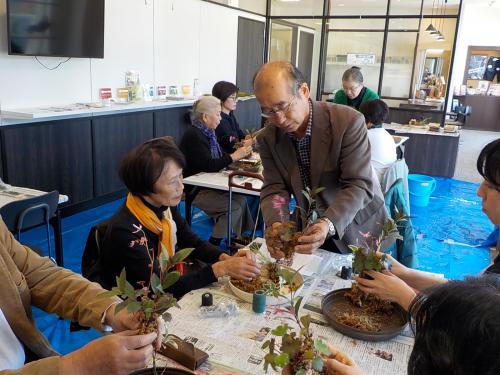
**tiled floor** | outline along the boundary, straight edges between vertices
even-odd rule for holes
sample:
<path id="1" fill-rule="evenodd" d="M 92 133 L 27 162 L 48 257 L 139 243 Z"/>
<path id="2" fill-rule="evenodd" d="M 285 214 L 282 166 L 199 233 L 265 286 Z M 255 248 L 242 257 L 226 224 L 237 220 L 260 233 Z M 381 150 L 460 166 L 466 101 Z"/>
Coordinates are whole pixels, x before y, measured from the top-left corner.
<path id="1" fill-rule="evenodd" d="M 489 249 L 482 245 L 494 228 L 481 210 L 481 201 L 476 195 L 477 184 L 448 179 L 438 179 L 437 189 L 432 195 L 429 206 L 424 208 L 412 206 L 412 221 L 417 233 L 419 268 L 428 271 L 441 273 L 450 278 L 462 278 L 466 275 L 478 273 L 489 264 Z M 90 227 L 107 218 L 118 209 L 123 199 L 62 219 L 65 267 L 79 273 L 81 256 Z M 94 330 L 69 333 L 69 322 L 57 319 L 55 316 L 36 311 L 37 324 L 60 353 L 67 353 L 81 346 L 93 338 L 98 337 L 99 333 Z M 213 222 L 198 210 L 194 216 L 193 229 L 204 238 L 209 238 Z M 46 249 L 45 232 L 41 229 L 31 231 L 23 235 L 23 241 Z M 183 203 L 180 212 L 184 212 Z"/>

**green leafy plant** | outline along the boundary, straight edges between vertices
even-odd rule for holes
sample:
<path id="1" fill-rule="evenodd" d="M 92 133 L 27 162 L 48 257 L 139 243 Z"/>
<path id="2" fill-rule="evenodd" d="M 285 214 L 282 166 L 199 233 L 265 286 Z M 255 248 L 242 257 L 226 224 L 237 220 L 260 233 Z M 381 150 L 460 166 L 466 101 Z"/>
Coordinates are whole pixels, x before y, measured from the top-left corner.
<path id="1" fill-rule="evenodd" d="M 126 308 L 129 313 L 138 314 L 140 324 L 139 329 L 139 334 L 146 334 L 157 330 L 157 320 L 160 316 L 167 322 L 171 320 L 171 314 L 167 311 L 173 307 L 178 307 L 177 300 L 172 294 L 167 292 L 168 288 L 175 284 L 180 277 L 180 272 L 171 270 L 183 262 L 189 256 L 194 249 L 188 248 L 177 251 L 173 256 L 169 256 L 166 248 L 162 245 L 162 250 L 158 256 L 159 270 L 159 276 L 154 271 L 155 256 L 153 249 L 149 249 L 147 238 L 142 227 L 134 225 L 135 230 L 134 233 L 141 233 L 140 239 L 131 242 L 130 247 L 139 244 L 144 246 L 149 257 L 150 278 L 148 282 L 141 282 L 142 288 L 136 290 L 127 280 L 125 267 L 116 279 L 116 286 L 110 290 L 101 294 L 102 297 L 119 296 L 123 300 L 115 306 L 115 314 Z M 176 343 L 168 333 L 165 333 L 161 339 L 163 345 L 169 344 L 176 347 Z M 155 369 L 155 357 L 153 357 L 153 362 Z"/>
<path id="2" fill-rule="evenodd" d="M 316 203 L 316 199 L 317 195 L 325 189 L 325 187 L 319 187 L 313 190 L 306 186 L 306 189 L 301 191 L 308 203 L 308 207 L 307 210 L 299 206 L 296 206 L 302 213 L 306 220 L 306 226 L 312 225 L 317 221 L 319 217 L 319 213 L 317 211 Z"/>
<path id="3" fill-rule="evenodd" d="M 398 225 L 400 222 L 408 220 L 408 217 L 403 215 L 400 211 L 396 210 L 396 220 L 389 219 L 383 224 L 381 232 L 378 236 L 374 236 L 370 233 L 361 233 L 364 242 L 360 245 L 348 245 L 354 254 L 353 261 L 353 271 L 363 277 L 365 277 L 364 271 L 373 270 L 381 272 L 384 269 L 390 269 L 390 264 L 388 264 L 386 255 L 378 256 L 377 253 L 381 253 L 383 244 L 394 241 L 403 239 L 398 230 Z"/>
<path id="4" fill-rule="evenodd" d="M 262 347 L 267 353 L 264 358 L 264 370 L 267 372 L 270 365 L 274 370 L 282 369 L 290 365 L 291 372 L 296 375 L 305 375 L 311 372 L 322 375 L 324 366 L 323 357 L 331 355 L 326 344 L 320 339 L 314 339 L 310 327 L 311 319 L 310 315 L 305 315 L 299 318 L 299 312 L 303 297 L 296 297 L 296 290 L 292 290 L 289 295 L 284 295 L 280 294 L 280 288 L 266 289 L 266 293 L 275 297 L 289 298 L 291 310 L 295 321 L 298 327 L 298 331 L 286 323 L 280 325 L 271 331 L 273 337 L 263 343 Z M 280 277 L 288 284 L 292 285 L 299 271 L 294 271 L 286 268 L 280 267 L 279 272 Z"/>
<path id="5" fill-rule="evenodd" d="M 302 232 L 297 230 L 297 224 L 292 221 L 287 221 L 288 217 L 288 212 L 289 200 L 281 195 L 275 195 L 272 199 L 272 207 L 277 211 L 280 218 L 281 225 L 277 228 L 269 227 L 266 230 L 265 235 L 267 242 L 280 249 L 285 255 L 285 262 L 291 263 L 293 259 L 294 251 L 298 238 L 302 236 Z M 297 206 L 306 222 L 306 228 L 315 223 L 319 217 L 317 210 L 316 196 L 326 188 L 320 187 L 312 190 L 308 187 L 301 192 L 307 200 L 308 206 L 306 209 L 297 205 Z"/>
<path id="6" fill-rule="evenodd" d="M 389 270 L 391 266 L 386 254 L 382 254 L 382 245 L 394 241 L 403 239 L 399 232 L 397 224 L 409 218 L 396 209 L 396 220 L 389 219 L 383 224 L 381 232 L 378 236 L 374 236 L 369 233 L 361 233 L 363 238 L 363 244 L 357 246 L 353 245 L 349 246 L 352 251 L 354 256 L 352 265 L 354 273 L 359 275 L 360 278 L 372 279 L 366 272 L 371 270 L 379 272 L 383 270 Z M 380 313 L 378 312 L 392 313 L 392 306 L 389 302 L 383 301 L 376 297 L 363 292 L 358 286 L 357 283 L 353 283 L 350 291 L 345 293 L 345 297 L 354 305 L 366 309 L 369 315 Z M 357 324 L 359 316 L 347 316 L 342 323 L 348 325 Z"/>

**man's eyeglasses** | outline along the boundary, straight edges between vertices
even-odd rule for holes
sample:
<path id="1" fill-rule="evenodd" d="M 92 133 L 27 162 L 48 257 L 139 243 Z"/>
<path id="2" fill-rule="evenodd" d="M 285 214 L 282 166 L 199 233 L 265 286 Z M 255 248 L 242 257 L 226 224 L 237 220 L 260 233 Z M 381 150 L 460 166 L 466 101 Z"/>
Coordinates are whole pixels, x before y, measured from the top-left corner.
<path id="1" fill-rule="evenodd" d="M 232 95 L 228 97 L 226 98 L 228 99 L 232 99 L 230 100 L 237 101 L 238 99 L 239 98 L 235 95 Z"/>
<path id="2" fill-rule="evenodd" d="M 295 94 L 289 102 L 282 104 L 278 105 L 274 108 L 270 110 L 263 110 L 261 114 L 262 117 L 267 118 L 275 117 L 280 113 L 285 114 L 289 112 L 293 103 L 296 98 Z"/>

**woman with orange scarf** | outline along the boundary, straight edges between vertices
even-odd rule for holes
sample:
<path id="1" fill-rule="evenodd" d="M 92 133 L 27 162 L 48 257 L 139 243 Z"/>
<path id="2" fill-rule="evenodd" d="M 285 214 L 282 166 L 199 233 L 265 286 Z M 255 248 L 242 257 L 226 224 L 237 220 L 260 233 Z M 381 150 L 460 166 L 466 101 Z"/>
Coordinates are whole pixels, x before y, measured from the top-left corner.
<path id="1" fill-rule="evenodd" d="M 100 274 L 97 281 L 104 287 L 108 289 L 116 285 L 116 278 L 125 267 L 128 281 L 136 288 L 148 284 L 151 273 L 150 263 L 153 259 L 153 272 L 159 274 L 159 253 L 166 250 L 171 257 L 177 249 L 194 248 L 189 260 L 199 260 L 203 264 L 199 270 L 183 275 L 168 291 L 178 298 L 192 290 L 203 287 L 215 281 L 220 277 L 228 275 L 237 279 L 249 279 L 255 277 L 260 271 L 259 267 L 250 251 L 242 251 L 231 257 L 215 246 L 197 236 L 181 216 L 177 208 L 183 193 L 182 172 L 185 163 L 183 154 L 168 136 L 151 140 L 134 149 L 122 160 L 119 170 L 120 177 L 129 190 L 126 202 L 108 222 L 106 234 L 104 238 L 100 262 Z"/>

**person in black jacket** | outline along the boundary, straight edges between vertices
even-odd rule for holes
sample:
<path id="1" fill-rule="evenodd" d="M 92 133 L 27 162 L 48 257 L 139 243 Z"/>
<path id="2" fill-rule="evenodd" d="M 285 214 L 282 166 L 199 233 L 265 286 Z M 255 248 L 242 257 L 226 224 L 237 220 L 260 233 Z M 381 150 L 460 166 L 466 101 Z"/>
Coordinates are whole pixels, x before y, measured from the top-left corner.
<path id="1" fill-rule="evenodd" d="M 215 130 L 218 142 L 223 151 L 227 153 L 233 153 L 236 149 L 235 144 L 241 141 L 244 146 L 252 146 L 252 139 L 245 140 L 245 135 L 239 126 L 238 122 L 234 114 L 234 110 L 236 109 L 238 98 L 237 99 L 238 88 L 233 83 L 225 81 L 219 81 L 213 86 L 212 95 L 221 101 L 221 119 L 220 123 Z"/>
<path id="2" fill-rule="evenodd" d="M 241 159 L 250 154 L 252 150 L 251 145 L 242 147 L 230 154 L 223 151 L 218 143 L 215 132 L 221 120 L 221 101 L 213 96 L 203 96 L 193 105 L 193 124 L 185 133 L 181 142 L 180 147 L 186 158 L 187 162 L 185 173 L 187 177 L 202 172 L 217 172 L 226 167 L 233 162 Z M 193 203 L 216 221 L 209 241 L 217 246 L 227 233 L 228 203 L 228 193 L 206 189 L 201 189 L 194 199 Z M 254 222 L 248 207 L 245 197 L 237 194 L 233 194 L 232 209 L 232 223 L 234 235 L 240 236 L 244 230 L 252 230 Z"/>
<path id="3" fill-rule="evenodd" d="M 251 251 L 243 250 L 231 257 L 215 246 L 199 238 L 181 216 L 177 208 L 183 193 L 182 173 L 185 162 L 184 156 L 168 136 L 148 141 L 131 151 L 122 161 L 119 168 L 119 174 L 129 191 L 126 202 L 108 222 L 108 231 L 104 237 L 99 275 L 96 281 L 108 289 L 116 285 L 116 278 L 125 267 L 128 281 L 135 287 L 149 284 L 151 273 L 150 263 L 153 262 L 153 272 L 159 274 L 159 251 L 168 251 L 170 256 L 178 249 L 187 248 L 194 248 L 190 258 L 199 260 L 204 263 L 200 270 L 182 276 L 168 291 L 179 298 L 189 291 L 203 287 L 215 281 L 220 277 L 227 275 L 237 279 L 250 279 L 261 272 Z"/>

